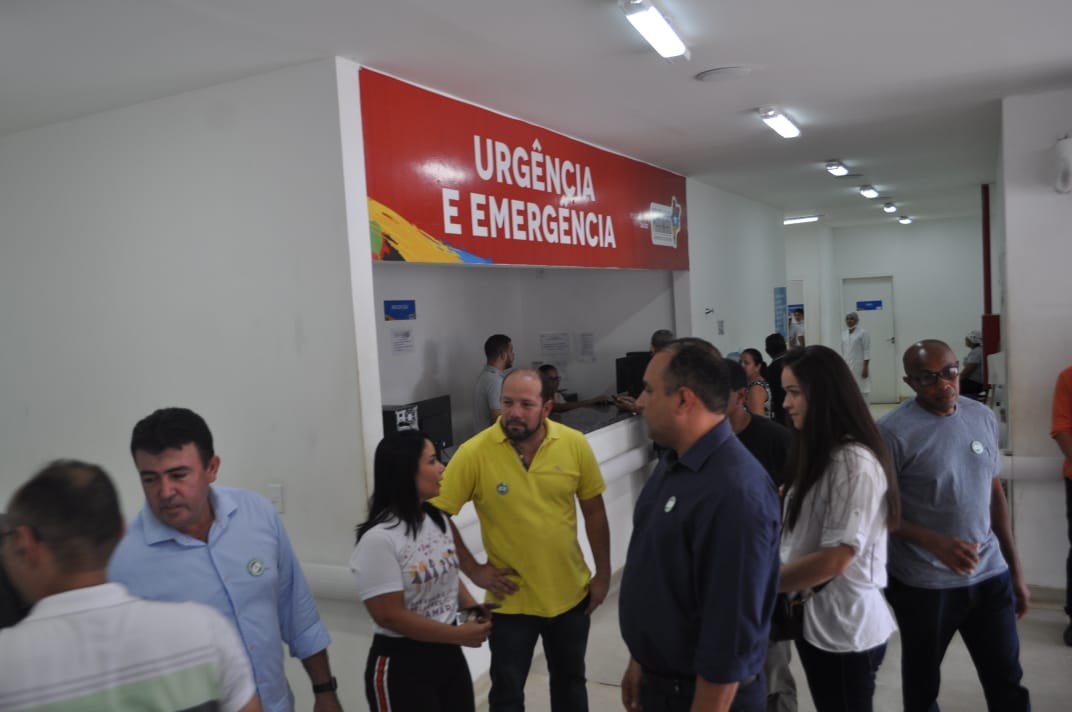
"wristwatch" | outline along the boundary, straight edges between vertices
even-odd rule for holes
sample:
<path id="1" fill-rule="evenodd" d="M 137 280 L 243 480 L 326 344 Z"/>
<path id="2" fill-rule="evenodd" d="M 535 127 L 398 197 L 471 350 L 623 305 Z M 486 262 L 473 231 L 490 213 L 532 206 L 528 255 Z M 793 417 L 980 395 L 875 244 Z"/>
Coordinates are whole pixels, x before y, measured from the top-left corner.
<path id="1" fill-rule="evenodd" d="M 318 694 L 330 692 L 336 692 L 338 685 L 336 678 L 332 676 L 329 681 L 313 685 L 312 690 L 314 694 Z"/>

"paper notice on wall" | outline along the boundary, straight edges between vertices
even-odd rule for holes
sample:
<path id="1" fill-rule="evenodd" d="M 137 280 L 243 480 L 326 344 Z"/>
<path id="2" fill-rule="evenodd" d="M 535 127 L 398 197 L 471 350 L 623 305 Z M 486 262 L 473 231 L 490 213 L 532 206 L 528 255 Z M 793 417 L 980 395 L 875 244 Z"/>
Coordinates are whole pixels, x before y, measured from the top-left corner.
<path id="1" fill-rule="evenodd" d="M 569 361 L 571 349 L 570 348 L 570 336 L 569 332 L 549 332 L 540 334 L 539 338 L 540 344 L 540 359 L 544 362 L 563 364 Z"/>
<path id="2" fill-rule="evenodd" d="M 393 354 L 414 352 L 415 348 L 413 332 L 412 328 L 392 328 L 390 334 Z"/>
<path id="3" fill-rule="evenodd" d="M 590 332 L 583 332 L 578 335 L 578 349 L 577 360 L 584 362 L 591 362 L 595 361 L 595 353 L 594 348 L 595 340 L 594 333 Z"/>

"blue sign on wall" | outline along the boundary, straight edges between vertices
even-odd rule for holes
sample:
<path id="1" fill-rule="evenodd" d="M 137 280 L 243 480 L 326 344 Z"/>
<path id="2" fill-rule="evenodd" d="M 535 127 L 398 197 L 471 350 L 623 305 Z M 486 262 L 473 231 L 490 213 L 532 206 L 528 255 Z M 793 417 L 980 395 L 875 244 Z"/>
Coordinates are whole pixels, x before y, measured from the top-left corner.
<path id="1" fill-rule="evenodd" d="M 787 322 L 787 291 L 786 287 L 776 287 L 774 290 L 774 330 L 784 337 L 788 335 Z"/>
<path id="2" fill-rule="evenodd" d="M 384 300 L 384 316 L 386 321 L 409 320 L 416 320 L 415 300 Z"/>
<path id="3" fill-rule="evenodd" d="M 864 311 L 883 310 L 883 304 L 882 300 L 869 300 L 865 301 L 856 301 L 856 311 Z"/>

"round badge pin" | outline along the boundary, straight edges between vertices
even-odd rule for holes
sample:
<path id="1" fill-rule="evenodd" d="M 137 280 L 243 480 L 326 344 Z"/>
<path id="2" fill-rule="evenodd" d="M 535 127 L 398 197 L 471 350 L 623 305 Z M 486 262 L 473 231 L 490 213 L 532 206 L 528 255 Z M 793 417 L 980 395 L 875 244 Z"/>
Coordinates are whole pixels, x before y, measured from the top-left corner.
<path id="1" fill-rule="evenodd" d="M 971 442 L 971 448 L 974 453 L 978 455 L 983 454 L 985 449 L 982 443 L 976 439 Z"/>
<path id="2" fill-rule="evenodd" d="M 264 573 L 265 569 L 263 562 L 258 559 L 251 559 L 247 564 L 247 571 L 251 576 L 258 577 Z"/>
<path id="3" fill-rule="evenodd" d="M 676 496 L 671 496 L 667 501 L 664 506 L 664 512 L 667 513 L 671 512 L 674 508 L 676 504 Z"/>
<path id="4" fill-rule="evenodd" d="M 508 493 L 509 489 L 508 485 L 504 482 L 500 482 L 496 488 L 497 494 L 504 495 Z"/>

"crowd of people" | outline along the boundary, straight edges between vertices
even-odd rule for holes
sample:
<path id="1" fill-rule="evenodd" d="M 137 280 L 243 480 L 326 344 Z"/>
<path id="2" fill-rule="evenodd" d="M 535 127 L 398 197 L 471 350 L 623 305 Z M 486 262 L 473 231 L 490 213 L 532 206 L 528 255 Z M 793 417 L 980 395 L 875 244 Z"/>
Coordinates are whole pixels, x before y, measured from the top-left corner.
<path id="1" fill-rule="evenodd" d="M 903 707 L 908 712 L 936 711 L 942 658 L 958 632 L 972 655 L 990 712 L 1029 710 L 1015 623 L 1029 605 L 1001 483 L 997 425 L 989 408 L 961 395 L 962 367 L 950 346 L 934 339 L 913 343 L 903 354 L 904 381 L 916 394 L 876 422 L 867 407 L 868 343 L 856 313 L 848 314 L 840 353 L 819 344 L 790 348 L 778 333 L 766 339 L 767 364 L 758 349 L 745 349 L 736 363 L 707 341 L 656 332 L 640 396 L 619 406 L 640 414 L 661 454 L 635 505 L 619 600 L 619 626 L 630 659 L 622 680 L 622 705 L 628 710 L 792 711 L 798 692 L 788 666 L 793 647 L 799 656 L 808 689 L 818 712 L 868 712 L 890 635 L 900 629 Z M 136 423 L 129 448 L 145 497 L 145 507 L 125 527 L 113 481 L 99 466 L 72 460 L 51 462 L 14 493 L 0 522 L 0 670 L 0 710 L 292 710 L 295 702 L 283 670 L 284 645 L 304 666 L 318 712 L 341 710 L 328 653 L 330 639 L 281 521 L 265 497 L 216 484 L 221 462 L 205 419 L 186 408 L 164 408 Z M 587 711 L 585 659 L 591 614 L 607 597 L 611 582 L 610 534 L 599 464 L 584 435 L 549 418 L 556 405 L 557 369 L 514 369 L 511 339 L 498 333 L 485 344 L 486 365 L 473 392 L 478 433 L 461 445 L 445 467 L 434 440 L 417 430 L 390 434 L 375 449 L 372 492 L 348 566 L 375 628 L 363 679 L 370 710 L 474 711 L 474 691 L 462 647 L 490 646 L 491 711 L 523 710 L 526 679 L 538 640 L 547 659 L 552 712 Z M 1052 433 L 1065 456 L 1072 544 L 1072 380 L 1071 368 L 1058 381 Z M 475 557 L 451 519 L 470 501 L 478 516 L 485 560 Z M 595 568 L 589 570 L 578 537 L 578 512 Z M 487 593 L 478 602 L 460 574 Z"/>

